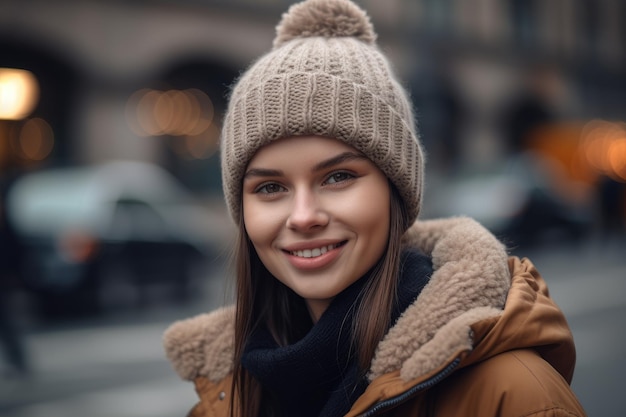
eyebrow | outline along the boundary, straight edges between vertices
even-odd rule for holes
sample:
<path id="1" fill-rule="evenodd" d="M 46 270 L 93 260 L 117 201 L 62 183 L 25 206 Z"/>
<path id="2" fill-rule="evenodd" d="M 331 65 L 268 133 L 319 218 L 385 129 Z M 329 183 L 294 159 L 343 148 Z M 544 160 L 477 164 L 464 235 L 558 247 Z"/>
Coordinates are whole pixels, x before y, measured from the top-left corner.
<path id="1" fill-rule="evenodd" d="M 243 178 L 245 179 L 253 177 L 272 177 L 281 176 L 283 171 L 279 170 L 259 168 L 254 168 L 246 171 Z"/>
<path id="2" fill-rule="evenodd" d="M 322 170 L 327 169 L 347 161 L 368 159 L 363 154 L 347 151 L 316 164 L 310 171 L 315 172 Z M 244 179 L 252 177 L 267 177 L 280 176 L 284 173 L 280 170 L 261 168 L 251 168 L 244 175 Z"/>
<path id="3" fill-rule="evenodd" d="M 367 159 L 364 155 L 356 152 L 346 151 L 336 156 L 324 161 L 322 161 L 313 167 L 312 171 L 318 171 L 323 170 L 348 161 L 356 160 L 360 160 Z"/>

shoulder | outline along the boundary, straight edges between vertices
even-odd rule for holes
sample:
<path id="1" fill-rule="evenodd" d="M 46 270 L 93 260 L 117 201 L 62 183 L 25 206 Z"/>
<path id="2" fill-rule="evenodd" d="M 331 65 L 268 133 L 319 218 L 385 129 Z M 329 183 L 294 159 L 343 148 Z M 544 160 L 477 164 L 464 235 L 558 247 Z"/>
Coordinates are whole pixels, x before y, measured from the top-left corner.
<path id="1" fill-rule="evenodd" d="M 505 247 L 495 236 L 476 220 L 463 216 L 443 218 L 416 221 L 407 231 L 403 237 L 403 244 L 418 248 L 423 252 L 432 256 L 434 262 L 441 264 L 453 261 L 460 260 L 464 266 L 470 267 L 478 261 L 484 266 L 490 265 L 501 273 L 507 269 L 506 260 L 507 256 Z"/>
<path id="2" fill-rule="evenodd" d="M 471 330 L 470 326 L 477 321 L 500 316 L 511 281 L 507 252 L 503 244 L 475 220 L 465 217 L 417 221 L 406 233 L 403 239 L 404 245 L 418 249 L 432 259 L 433 273 L 426 285 L 412 305 L 407 308 L 379 344 L 369 375 L 372 380 L 384 374 L 401 369 L 404 380 L 411 380 L 439 368 L 456 353 L 472 349 Z"/>
<path id="3" fill-rule="evenodd" d="M 231 372 L 233 367 L 234 337 L 234 318 L 235 312 L 233 306 L 228 306 L 209 313 L 200 315 L 173 323 L 165 332 L 163 338 L 163 343 L 166 355 L 175 370 L 181 378 L 192 381 L 198 377 L 205 377 L 209 380 L 214 382 L 222 380 Z"/>
<path id="4" fill-rule="evenodd" d="M 586 416 L 585 412 L 565 379 L 535 351 L 530 349 L 520 349 L 505 352 L 461 370 L 440 386 L 443 395 L 459 399 L 455 404 L 463 409 L 480 411 L 480 415 L 527 416 Z"/>
<path id="5" fill-rule="evenodd" d="M 186 416 L 189 417 L 230 416 L 230 403 L 232 392 L 232 374 L 227 377 L 216 382 L 211 381 L 204 377 L 198 377 L 194 380 L 196 391 L 199 397 L 199 401 Z"/>

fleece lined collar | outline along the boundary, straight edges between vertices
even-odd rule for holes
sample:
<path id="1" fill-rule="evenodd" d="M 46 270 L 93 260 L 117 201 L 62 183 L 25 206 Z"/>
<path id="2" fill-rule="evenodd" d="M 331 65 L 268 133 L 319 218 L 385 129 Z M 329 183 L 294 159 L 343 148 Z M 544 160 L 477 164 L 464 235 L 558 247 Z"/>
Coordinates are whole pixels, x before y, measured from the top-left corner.
<path id="1" fill-rule="evenodd" d="M 403 379 L 410 380 L 439 367 L 455 352 L 472 349 L 470 325 L 480 320 L 501 315 L 510 284 L 510 274 L 505 248 L 493 235 L 473 220 L 463 217 L 416 222 L 404 235 L 404 243 L 418 249 L 432 258 L 434 272 L 430 280 L 414 303 L 403 313 L 379 345 L 368 376 L 372 380 L 388 372 L 400 370 Z M 201 376 L 218 383 L 233 370 L 234 308 L 230 306 L 175 323 L 164 333 L 164 343 L 166 355 L 181 378 L 188 380 Z"/>

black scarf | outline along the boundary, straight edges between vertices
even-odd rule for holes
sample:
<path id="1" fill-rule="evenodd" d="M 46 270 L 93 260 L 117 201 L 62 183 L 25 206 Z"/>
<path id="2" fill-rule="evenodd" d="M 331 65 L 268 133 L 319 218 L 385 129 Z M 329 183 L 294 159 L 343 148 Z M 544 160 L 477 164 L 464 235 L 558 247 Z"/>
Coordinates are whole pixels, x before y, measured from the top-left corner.
<path id="1" fill-rule="evenodd" d="M 352 341 L 352 323 L 357 303 L 368 276 L 365 276 L 337 295 L 318 321 L 300 341 L 287 346 L 278 346 L 267 329 L 261 328 L 252 334 L 242 358 L 242 365 L 260 382 L 277 412 L 280 417 L 291 417 L 344 416 L 354 402 L 365 390 L 368 381 L 359 369 Z M 432 273 L 431 259 L 416 251 L 405 251 L 402 256 L 397 302 L 392 312 L 391 323 L 395 322 L 402 312 L 416 299 Z"/>

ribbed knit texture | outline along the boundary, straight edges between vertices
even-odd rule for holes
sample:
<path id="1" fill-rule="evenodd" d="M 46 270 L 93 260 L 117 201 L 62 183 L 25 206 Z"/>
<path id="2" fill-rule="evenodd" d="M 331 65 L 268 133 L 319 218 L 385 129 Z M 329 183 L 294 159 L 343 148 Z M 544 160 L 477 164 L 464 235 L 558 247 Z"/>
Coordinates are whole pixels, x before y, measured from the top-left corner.
<path id="1" fill-rule="evenodd" d="M 236 223 L 240 215 L 242 180 L 248 163 L 259 148 L 277 139 L 294 136 L 315 135 L 339 139 L 362 152 L 379 167 L 398 189 L 410 218 L 406 228 L 417 218 L 421 204 L 423 169 L 423 157 L 414 120 L 413 110 L 406 92 L 396 79 L 386 59 L 375 44 L 376 35 L 365 13 L 349 0 L 308 0 L 291 7 L 279 24 L 273 50 L 263 56 L 246 71 L 233 88 L 223 126 L 221 148 L 223 185 L 227 206 Z"/>

